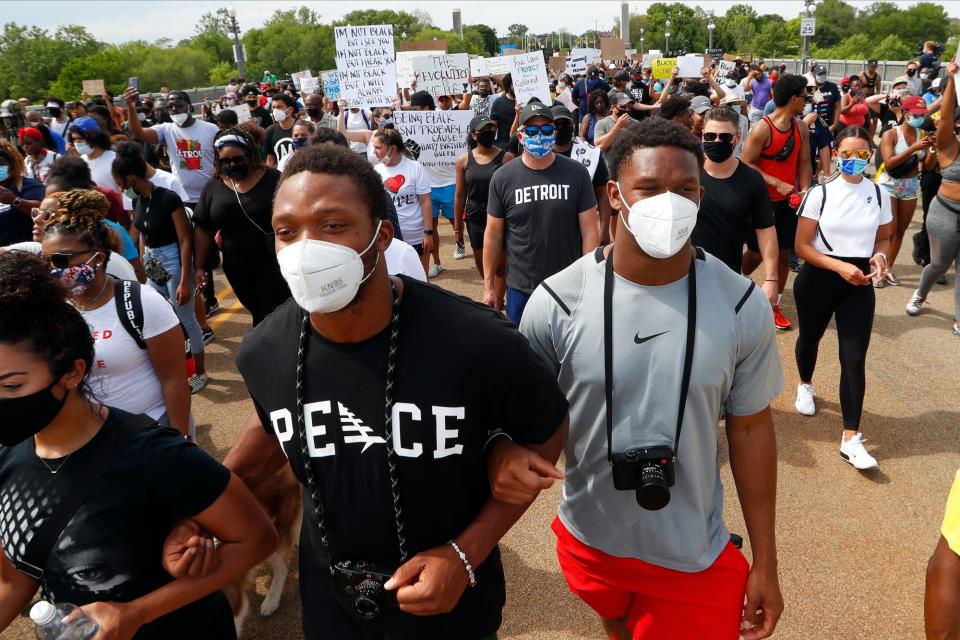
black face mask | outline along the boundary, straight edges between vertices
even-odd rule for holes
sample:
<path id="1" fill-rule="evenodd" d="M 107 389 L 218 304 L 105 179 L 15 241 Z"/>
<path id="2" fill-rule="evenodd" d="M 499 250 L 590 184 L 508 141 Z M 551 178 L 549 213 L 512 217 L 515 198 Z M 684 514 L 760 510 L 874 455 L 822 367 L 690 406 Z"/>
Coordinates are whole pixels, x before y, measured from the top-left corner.
<path id="1" fill-rule="evenodd" d="M 48 111 L 51 117 L 56 118 L 60 117 L 62 111 L 60 108 L 56 107 L 50 107 L 49 106 Z"/>
<path id="2" fill-rule="evenodd" d="M 906 71 L 906 75 L 910 77 L 913 77 L 916 73 L 916 69 L 907 69 Z"/>
<path id="3" fill-rule="evenodd" d="M 483 98 L 489 97 L 490 93 L 490 92 L 489 88 L 481 88 L 477 90 L 479 96 Z"/>
<path id="4" fill-rule="evenodd" d="M 732 142 L 717 141 L 703 143 L 703 150 L 705 155 L 712 161 L 716 163 L 722 163 L 731 157 L 734 150 L 734 146 Z"/>
<path id="5" fill-rule="evenodd" d="M 307 107 L 306 112 L 309 117 L 315 119 L 320 118 L 322 114 L 322 110 L 318 107 Z"/>
<path id="6" fill-rule="evenodd" d="M 480 146 L 488 148 L 493 146 L 496 139 L 497 131 L 481 131 L 477 133 L 477 142 Z"/>
<path id="7" fill-rule="evenodd" d="M 568 124 L 562 124 L 557 126 L 555 130 L 556 134 L 555 142 L 557 145 L 564 146 L 568 144 L 572 141 L 574 133 L 573 126 Z"/>
<path id="8" fill-rule="evenodd" d="M 240 164 L 232 164 L 229 166 L 223 168 L 223 173 L 228 177 L 235 181 L 239 181 L 246 177 L 249 171 L 248 163 L 244 162 Z"/>
<path id="9" fill-rule="evenodd" d="M 255 108 L 258 104 L 258 100 L 254 98 L 255 99 L 249 99 L 245 101 L 247 105 L 251 107 L 251 108 Z"/>
<path id="10" fill-rule="evenodd" d="M 60 412 L 66 400 L 66 395 L 61 399 L 56 398 L 51 390 L 57 384 L 56 380 L 47 387 L 30 395 L 14 398 L 0 399 L 0 413 L 3 417 L 3 424 L 0 428 L 0 446 L 12 447 L 37 434 L 49 425 Z"/>

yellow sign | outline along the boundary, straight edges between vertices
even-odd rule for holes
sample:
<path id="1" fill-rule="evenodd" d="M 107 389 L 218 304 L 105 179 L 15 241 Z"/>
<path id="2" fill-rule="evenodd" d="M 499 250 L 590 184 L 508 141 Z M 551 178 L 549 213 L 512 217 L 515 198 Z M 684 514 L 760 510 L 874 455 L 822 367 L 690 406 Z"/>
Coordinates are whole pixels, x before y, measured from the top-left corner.
<path id="1" fill-rule="evenodd" d="M 677 66 L 677 58 L 658 58 L 653 61 L 652 73 L 654 79 L 668 79 L 671 77 L 673 68 Z"/>

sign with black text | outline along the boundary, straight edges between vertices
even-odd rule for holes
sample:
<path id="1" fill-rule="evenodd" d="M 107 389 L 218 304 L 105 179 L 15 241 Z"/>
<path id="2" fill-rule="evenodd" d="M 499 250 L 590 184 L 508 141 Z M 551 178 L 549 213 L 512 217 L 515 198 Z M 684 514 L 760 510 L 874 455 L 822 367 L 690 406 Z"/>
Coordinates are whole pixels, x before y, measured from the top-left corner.
<path id="1" fill-rule="evenodd" d="M 397 84 L 396 80 L 395 53 L 392 25 L 368 25 L 335 27 L 336 61 L 339 76 L 341 96 L 352 107 L 374 107 L 392 104 L 396 96 Z"/>
<path id="2" fill-rule="evenodd" d="M 462 95 L 468 82 L 469 72 L 469 57 L 466 52 L 456 54 L 434 54 L 417 57 L 413 59 L 413 73 L 416 84 L 417 90 L 425 90 L 434 96 L 455 95 Z"/>
<path id="3" fill-rule="evenodd" d="M 446 167 L 453 166 L 459 156 L 467 151 L 466 140 L 468 134 L 470 121 L 474 116 L 473 110 L 449 110 L 415 111 L 399 110 L 394 113 L 394 126 L 405 140 L 412 140 L 421 149 L 417 161 L 425 167 Z"/>

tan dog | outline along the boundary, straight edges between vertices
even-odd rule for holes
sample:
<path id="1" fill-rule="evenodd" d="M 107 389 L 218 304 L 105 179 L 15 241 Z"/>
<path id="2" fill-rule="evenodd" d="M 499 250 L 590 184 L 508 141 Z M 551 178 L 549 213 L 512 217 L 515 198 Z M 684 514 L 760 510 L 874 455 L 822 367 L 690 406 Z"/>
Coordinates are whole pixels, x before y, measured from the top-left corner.
<path id="1" fill-rule="evenodd" d="M 260 608 L 261 615 L 265 617 L 271 616 L 278 609 L 288 574 L 291 551 L 298 542 L 300 533 L 302 509 L 301 486 L 293 474 L 289 465 L 285 464 L 279 471 L 256 487 L 249 487 L 254 495 L 271 518 L 278 532 L 279 544 L 276 551 L 267 559 L 272 571 L 272 581 Z M 242 579 L 223 588 L 232 609 L 238 637 L 240 636 L 244 620 L 249 611 L 249 599 L 247 594 L 254 583 L 255 568 Z"/>

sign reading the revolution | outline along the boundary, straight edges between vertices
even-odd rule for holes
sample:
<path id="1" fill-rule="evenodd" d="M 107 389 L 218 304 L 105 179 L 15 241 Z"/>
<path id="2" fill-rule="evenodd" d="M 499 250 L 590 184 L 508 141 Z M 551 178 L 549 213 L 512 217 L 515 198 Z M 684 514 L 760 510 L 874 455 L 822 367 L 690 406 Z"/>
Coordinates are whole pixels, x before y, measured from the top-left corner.
<path id="1" fill-rule="evenodd" d="M 472 110 L 453 110 L 413 111 L 399 110 L 394 113 L 395 127 L 405 140 L 412 140 L 421 148 L 417 161 L 425 167 L 452 167 L 459 156 L 467 151 L 466 140 L 469 129 L 469 124 L 474 115 Z"/>
<path id="2" fill-rule="evenodd" d="M 396 86 L 395 52 L 392 25 L 369 25 L 335 27 L 336 61 L 339 76 L 341 95 L 351 107 L 373 107 L 391 104 L 396 96 Z"/>
<path id="3" fill-rule="evenodd" d="M 465 91 L 469 75 L 469 56 L 465 52 L 456 54 L 435 54 L 417 57 L 413 59 L 413 73 L 417 86 L 417 90 L 425 90 L 434 96 L 455 95 L 459 96 Z"/>
<path id="4" fill-rule="evenodd" d="M 536 97 L 546 105 L 552 104 L 552 98 L 550 93 L 543 53 L 539 50 L 525 54 L 512 56 L 513 67 L 512 72 L 513 89 L 518 105 L 525 105 L 532 97 Z"/>

